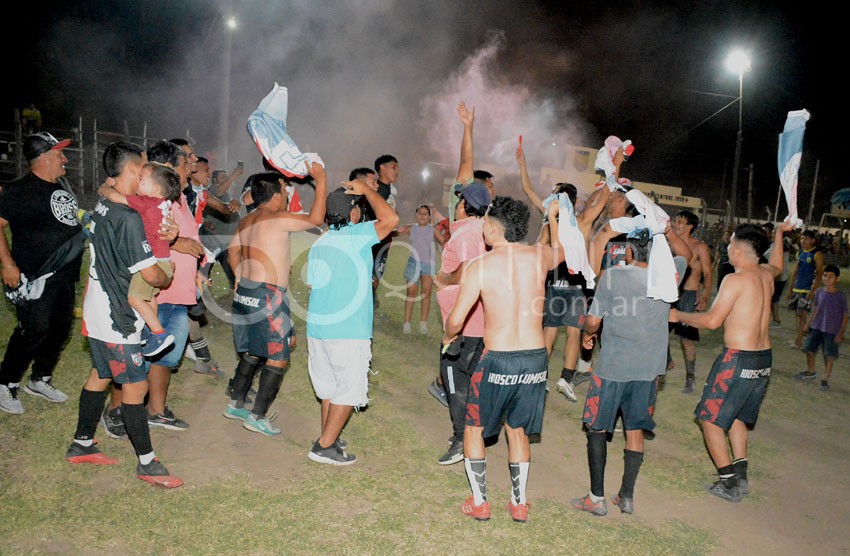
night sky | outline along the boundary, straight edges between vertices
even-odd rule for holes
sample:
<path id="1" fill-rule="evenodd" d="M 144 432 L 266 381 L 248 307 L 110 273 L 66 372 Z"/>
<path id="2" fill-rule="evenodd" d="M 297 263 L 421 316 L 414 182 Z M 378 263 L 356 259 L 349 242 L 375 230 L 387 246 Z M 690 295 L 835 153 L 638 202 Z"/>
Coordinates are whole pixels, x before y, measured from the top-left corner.
<path id="1" fill-rule="evenodd" d="M 802 3 L 754 2 L 577 2 L 356 0 L 344 2 L 245 0 L 230 3 L 211 0 L 45 2 L 21 24 L 30 39 L 16 42 L 5 64 L 7 78 L 2 95 L 5 129 L 11 129 L 12 109 L 33 101 L 41 109 L 47 128 L 70 129 L 82 115 L 85 131 L 96 117 L 100 129 L 122 130 L 125 119 L 135 134 L 146 121 L 153 136 L 172 137 L 190 133 L 198 152 L 214 154 L 218 146 L 224 48 L 222 14 L 232 11 L 240 25 L 233 34 L 229 118 L 229 165 L 244 158 L 248 172 L 260 171 L 259 157 L 245 130 L 246 118 L 276 82 L 289 88 L 289 132 L 304 151 L 318 151 L 330 168 L 342 172 L 357 166 L 370 166 L 378 154 L 393 153 L 401 160 L 400 196 L 413 204 L 437 196 L 437 184 L 423 182 L 420 172 L 425 162 L 444 163 L 452 175 L 457 165 L 461 127 L 453 110 L 459 100 L 476 107 L 476 165 L 506 168 L 499 192 L 522 196 L 514 172 L 516 136 L 522 134 L 530 169 L 563 164 L 565 143 L 598 148 L 609 134 L 634 141 L 636 152 L 622 173 L 635 180 L 676 186 L 718 208 L 722 186 L 728 195 L 738 122 L 737 102 L 713 116 L 738 95 L 738 78 L 723 67 L 726 54 L 735 46 L 751 52 L 752 70 L 744 76 L 742 169 L 754 164 L 754 218 L 765 218 L 764 206 L 774 207 L 778 185 L 775 149 L 788 111 L 806 108 L 813 114 L 807 127 L 800 178 L 800 214 L 806 215 L 816 162 L 820 160 L 815 214 L 827 209 L 830 193 L 847 186 L 842 162 L 850 153 L 850 142 L 841 127 L 849 121 L 847 105 L 839 100 L 846 47 L 840 46 L 839 18 Z M 738 215 L 745 215 L 748 171 L 739 173 Z"/>

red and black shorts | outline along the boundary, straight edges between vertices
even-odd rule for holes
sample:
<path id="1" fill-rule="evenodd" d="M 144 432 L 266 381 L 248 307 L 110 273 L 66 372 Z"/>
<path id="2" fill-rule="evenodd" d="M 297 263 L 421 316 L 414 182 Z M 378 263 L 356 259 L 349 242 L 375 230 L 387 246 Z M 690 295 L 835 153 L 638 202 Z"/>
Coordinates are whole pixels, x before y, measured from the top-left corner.
<path id="1" fill-rule="evenodd" d="M 292 326 L 286 288 L 271 284 L 251 281 L 242 278 L 235 292 L 232 306 L 234 343 L 237 353 L 244 353 L 274 361 L 289 361 L 290 357 L 289 339 L 292 332 Z"/>
<path id="2" fill-rule="evenodd" d="M 466 426 L 484 427 L 483 436 L 488 437 L 498 435 L 504 423 L 514 429 L 523 428 L 526 435 L 539 434 L 542 428 L 548 366 L 548 358 L 545 347 L 537 349 L 500 352 L 488 351 L 483 354 L 478 367 L 472 376 L 466 405 Z"/>
<path id="3" fill-rule="evenodd" d="M 715 360 L 706 382 L 701 398 L 695 409 L 695 414 L 698 420 L 712 423 L 723 429 L 728 431 L 736 419 L 743 422 L 752 428 L 756 423 L 761 405 L 767 390 L 772 364 L 772 353 L 770 349 L 758 351 L 744 351 L 726 348 Z"/>
<path id="4" fill-rule="evenodd" d="M 142 348 L 140 344 L 125 344 L 109 343 L 89 337 L 88 340 L 90 348 L 92 366 L 97 372 L 99 378 L 112 380 L 118 384 L 133 384 L 147 380 L 149 366 L 142 353 Z"/>
<path id="5" fill-rule="evenodd" d="M 657 380 L 620 382 L 602 379 L 594 374 L 591 379 L 587 394 L 583 417 L 583 421 L 590 430 L 612 432 L 614 428 L 618 414 L 622 411 L 623 426 L 625 430 L 653 430 L 655 426 L 653 417 L 657 388 Z"/>

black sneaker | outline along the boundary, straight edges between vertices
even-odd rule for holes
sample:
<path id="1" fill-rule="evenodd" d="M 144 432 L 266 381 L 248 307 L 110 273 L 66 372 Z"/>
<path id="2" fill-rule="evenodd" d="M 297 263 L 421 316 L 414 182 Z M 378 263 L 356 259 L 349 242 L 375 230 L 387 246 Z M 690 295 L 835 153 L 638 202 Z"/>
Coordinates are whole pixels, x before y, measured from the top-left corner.
<path id="1" fill-rule="evenodd" d="M 356 460 L 356 456 L 352 454 L 348 454 L 345 450 L 340 448 L 337 442 L 326 448 L 322 448 L 318 440 L 314 442 L 311 450 L 307 454 L 309 459 L 315 462 L 339 466 L 344 466 L 353 464 Z"/>
<path id="2" fill-rule="evenodd" d="M 691 376 L 688 376 L 684 385 L 680 393 L 686 394 L 690 394 L 694 391 L 695 377 Z"/>
<path id="3" fill-rule="evenodd" d="M 152 485 L 167 488 L 175 488 L 180 486 L 184 483 L 181 479 L 175 476 L 171 476 L 166 467 L 155 457 L 149 464 L 143 465 L 140 461 L 137 465 L 137 474 L 138 478 Z"/>
<path id="4" fill-rule="evenodd" d="M 464 457 L 463 441 L 454 440 L 445 454 L 438 459 L 438 464 L 443 465 L 451 465 L 462 461 Z"/>
<path id="5" fill-rule="evenodd" d="M 740 502 L 742 498 L 739 487 L 737 486 L 731 488 L 726 486 L 722 480 L 719 480 L 713 484 L 707 487 L 707 491 L 711 494 L 727 501 L 735 503 Z"/>
<path id="6" fill-rule="evenodd" d="M 164 412 L 161 414 L 148 415 L 148 423 L 150 427 L 160 427 L 165 429 L 179 431 L 189 429 L 189 424 L 182 420 L 175 417 L 172 411 L 166 406 Z"/>
<path id="7" fill-rule="evenodd" d="M 580 372 L 576 371 L 573 375 L 572 382 L 573 387 L 579 386 L 581 384 L 587 381 L 589 381 L 592 375 L 592 372 Z"/>
<path id="8" fill-rule="evenodd" d="M 127 437 L 127 433 L 120 407 L 110 410 L 108 405 L 106 406 L 101 416 L 100 423 L 107 435 L 112 438 L 119 439 Z"/>

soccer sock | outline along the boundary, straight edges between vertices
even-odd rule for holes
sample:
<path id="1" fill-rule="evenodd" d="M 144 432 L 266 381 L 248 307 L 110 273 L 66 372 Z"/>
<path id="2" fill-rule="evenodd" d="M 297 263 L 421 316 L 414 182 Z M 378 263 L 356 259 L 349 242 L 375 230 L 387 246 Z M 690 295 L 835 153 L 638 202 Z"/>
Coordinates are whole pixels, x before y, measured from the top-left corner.
<path id="1" fill-rule="evenodd" d="M 733 465 L 729 465 L 718 469 L 718 474 L 724 485 L 728 488 L 735 488 L 738 484 L 736 473 Z"/>
<path id="2" fill-rule="evenodd" d="M 271 366 L 267 364 L 262 369 L 259 380 L 258 392 L 252 410 L 252 414 L 258 419 L 264 418 L 269 408 L 276 398 L 280 389 L 286 368 L 280 368 Z"/>
<path id="3" fill-rule="evenodd" d="M 685 360 L 685 364 L 686 372 L 688 378 L 694 378 L 695 376 L 695 360 Z"/>
<path id="4" fill-rule="evenodd" d="M 574 369 L 568 369 L 564 367 L 561 372 L 561 378 L 565 379 L 566 381 L 571 383 L 574 375 L 575 371 Z"/>
<path id="5" fill-rule="evenodd" d="M 737 476 L 738 480 L 747 480 L 748 464 L 747 458 L 741 458 L 733 460 L 732 466 Z"/>
<path id="6" fill-rule="evenodd" d="M 464 460 L 466 473 L 472 490 L 474 500 L 472 501 L 476 505 L 480 505 L 487 501 L 486 484 L 486 458 L 482 459 L 473 459 L 465 458 Z"/>
<path id="7" fill-rule="evenodd" d="M 607 433 L 603 431 L 587 431 L 587 452 L 591 483 L 591 494 L 600 497 L 604 497 L 604 476 L 607 459 Z"/>
<path id="8" fill-rule="evenodd" d="M 633 498 L 636 481 L 644 456 L 643 452 L 640 452 L 624 449 L 624 469 L 622 481 L 619 493 L 620 498 Z"/>
<path id="9" fill-rule="evenodd" d="M 134 446 L 135 452 L 139 456 L 151 453 L 153 452 L 150 436 L 150 432 L 147 417 L 147 413 L 143 404 L 132 404 L 122 403 L 121 410 L 128 436 Z"/>
<path id="10" fill-rule="evenodd" d="M 75 440 L 93 440 L 98 422 L 104 407 L 106 396 L 106 391 L 95 392 L 87 390 L 83 387 L 80 397 L 77 428 L 75 434 Z M 81 445 L 91 445 L 80 442 Z"/>
<path id="11" fill-rule="evenodd" d="M 208 341 L 203 337 L 196 341 L 191 341 L 190 344 L 194 352 L 199 359 L 203 359 L 205 361 L 211 361 L 211 354 L 208 347 Z"/>
<path id="12" fill-rule="evenodd" d="M 512 501 L 515 506 L 526 503 L 526 488 L 528 477 L 530 462 L 509 462 L 509 467 L 512 486 Z"/>

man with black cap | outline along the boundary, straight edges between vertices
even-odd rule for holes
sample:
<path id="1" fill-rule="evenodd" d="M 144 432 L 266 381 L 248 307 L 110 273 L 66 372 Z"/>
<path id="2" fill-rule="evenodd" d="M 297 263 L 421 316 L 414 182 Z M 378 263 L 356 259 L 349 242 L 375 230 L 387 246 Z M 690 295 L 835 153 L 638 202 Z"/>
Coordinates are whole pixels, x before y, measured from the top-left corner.
<path id="1" fill-rule="evenodd" d="M 70 188 L 63 183 L 66 159 L 62 150 L 72 142 L 68 139 L 60 141 L 47 132 L 41 132 L 29 136 L 24 140 L 23 153 L 30 166 L 29 173 L 5 185 L 0 193 L 0 262 L 4 286 L 13 289 L 21 284 L 22 276 L 36 278 L 44 262 L 82 229 L 77 217 L 78 203 Z M 23 388 L 26 393 L 60 404 L 69 398 L 52 385 L 52 373 L 58 362 L 62 346 L 69 336 L 74 313 L 75 285 L 79 279 L 82 253 L 54 272 L 46 281 L 41 296 L 24 306 L 16 306 L 18 323 L 11 336 L 0 369 L 0 410 L 14 414 L 22 414 L 24 409 L 17 395 L 20 382 L 32 362 L 30 379 Z M 5 233 L 7 226 L 12 230 L 12 248 L 8 244 Z"/>
<path id="2" fill-rule="evenodd" d="M 334 465 L 351 465 L 357 457 L 347 452 L 347 444 L 338 437 L 355 408 L 367 405 L 368 373 L 370 368 L 373 325 L 373 306 L 371 280 L 374 262 L 372 247 L 390 234 L 398 223 L 399 216 L 381 195 L 363 180 L 357 179 L 346 182 L 328 196 L 325 217 L 329 229 L 312 245 L 308 257 L 307 282 L 311 287 L 307 314 L 308 364 L 311 381 L 316 395 L 321 401 L 321 434 L 308 453 L 308 458 L 315 462 Z M 361 195 L 365 196 L 376 216 L 376 220 L 360 223 L 361 209 L 356 202 Z"/>

